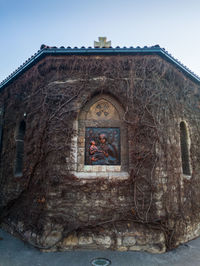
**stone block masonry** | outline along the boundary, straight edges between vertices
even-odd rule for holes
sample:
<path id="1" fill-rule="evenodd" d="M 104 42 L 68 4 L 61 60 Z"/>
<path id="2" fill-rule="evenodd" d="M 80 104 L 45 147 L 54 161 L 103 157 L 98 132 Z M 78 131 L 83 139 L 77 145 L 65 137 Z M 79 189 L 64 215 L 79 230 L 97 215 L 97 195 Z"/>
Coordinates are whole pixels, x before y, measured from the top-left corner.
<path id="1" fill-rule="evenodd" d="M 43 58 L 2 90 L 0 104 L 4 107 L 0 176 L 0 202 L 1 224 L 10 232 L 17 233 L 26 241 L 44 250 L 95 249 L 109 249 L 125 251 L 143 250 L 158 253 L 165 252 L 181 243 L 199 235 L 200 191 L 200 181 L 199 123 L 200 111 L 199 107 L 200 89 L 198 84 L 157 54 L 117 55 L 54 55 Z M 24 163 L 19 177 L 14 176 L 14 167 L 16 160 L 17 149 L 16 140 L 17 130 L 22 122 L 26 125 L 23 139 L 24 143 L 20 159 Z M 90 133 L 88 129 L 92 129 L 95 143 L 101 155 L 93 158 L 88 149 L 91 139 Z M 97 132 L 106 128 L 105 147 L 100 142 Z M 186 129 L 182 137 L 185 148 L 181 150 L 180 139 L 181 124 Z M 186 157 L 189 175 L 184 174 L 182 159 Z M 182 156 L 183 150 L 187 150 L 187 156 Z M 103 117 L 102 106 L 106 108 Z M 114 127 L 118 137 L 116 142 Z M 96 163 L 92 164 L 92 158 Z"/>

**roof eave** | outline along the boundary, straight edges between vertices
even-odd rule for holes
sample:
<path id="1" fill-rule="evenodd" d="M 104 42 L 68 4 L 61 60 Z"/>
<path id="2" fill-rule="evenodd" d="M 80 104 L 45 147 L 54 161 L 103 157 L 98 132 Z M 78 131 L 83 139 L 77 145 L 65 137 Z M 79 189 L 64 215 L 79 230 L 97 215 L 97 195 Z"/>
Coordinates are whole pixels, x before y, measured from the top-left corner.
<path id="1" fill-rule="evenodd" d="M 200 84 L 200 78 L 177 60 L 163 49 L 158 46 L 153 46 L 155 47 L 133 48 L 86 48 L 58 48 L 47 48 L 40 50 L 33 56 L 29 59 L 21 66 L 7 78 L 0 83 L 0 90 L 1 90 L 8 85 L 17 78 L 39 61 L 43 58 L 48 55 L 114 55 L 121 54 L 125 55 L 148 54 L 157 54 L 165 58 L 169 62 L 173 64 L 186 75 L 195 82 Z"/>

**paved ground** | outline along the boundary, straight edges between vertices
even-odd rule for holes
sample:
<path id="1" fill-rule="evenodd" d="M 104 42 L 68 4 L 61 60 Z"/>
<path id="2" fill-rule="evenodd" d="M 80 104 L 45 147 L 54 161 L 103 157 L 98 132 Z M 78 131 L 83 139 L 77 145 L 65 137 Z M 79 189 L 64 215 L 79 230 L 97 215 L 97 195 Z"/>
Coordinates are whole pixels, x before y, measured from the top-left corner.
<path id="1" fill-rule="evenodd" d="M 111 266 L 155 266 L 159 265 L 172 266 L 200 266 L 200 238 L 192 241 L 170 252 L 163 254 L 151 254 L 143 252 L 126 252 L 104 251 L 83 251 L 63 252 L 47 253 L 43 253 L 29 245 L 14 237 L 10 235 L 4 231 L 0 229 L 0 238 L 4 238 L 0 240 L 0 266 L 91 266 L 91 260 L 95 258 L 102 257 L 109 259 L 112 263 Z"/>

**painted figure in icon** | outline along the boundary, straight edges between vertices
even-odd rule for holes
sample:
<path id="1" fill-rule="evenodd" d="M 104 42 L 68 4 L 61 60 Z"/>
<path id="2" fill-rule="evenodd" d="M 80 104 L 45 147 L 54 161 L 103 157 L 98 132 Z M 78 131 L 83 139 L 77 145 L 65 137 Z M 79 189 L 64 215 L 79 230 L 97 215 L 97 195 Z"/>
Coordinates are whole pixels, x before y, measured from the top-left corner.
<path id="1" fill-rule="evenodd" d="M 109 165 L 116 164 L 117 162 L 117 151 L 115 146 L 108 143 L 107 141 L 107 137 L 105 133 L 100 133 L 99 136 L 99 144 L 97 147 L 95 142 L 93 139 L 90 143 L 89 152 L 91 164 L 98 165 Z"/>
<path id="2" fill-rule="evenodd" d="M 92 162 L 94 162 L 98 160 L 99 155 L 99 151 L 94 140 L 93 139 L 90 143 L 89 153 L 91 156 L 90 157 Z"/>

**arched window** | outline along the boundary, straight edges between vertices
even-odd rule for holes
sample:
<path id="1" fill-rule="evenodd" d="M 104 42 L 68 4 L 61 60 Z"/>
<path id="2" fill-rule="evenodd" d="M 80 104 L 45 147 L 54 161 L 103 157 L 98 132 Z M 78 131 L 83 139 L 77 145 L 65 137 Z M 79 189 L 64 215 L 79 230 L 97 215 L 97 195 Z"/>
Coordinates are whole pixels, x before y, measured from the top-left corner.
<path id="1" fill-rule="evenodd" d="M 26 129 L 26 125 L 25 121 L 21 121 L 18 127 L 15 142 L 16 140 L 16 155 L 15 159 L 14 174 L 15 177 L 21 177 L 23 174 L 23 166 L 24 148 L 24 138 Z"/>
<path id="2" fill-rule="evenodd" d="M 180 124 L 180 136 L 181 152 L 182 164 L 182 168 L 183 174 L 187 175 L 191 175 L 190 165 L 189 152 L 189 139 L 187 127 L 185 122 L 183 120 Z"/>
<path id="3" fill-rule="evenodd" d="M 78 128 L 78 133 L 77 166 L 77 172 L 91 172 L 95 173 L 101 172 L 105 172 L 109 173 L 114 172 L 128 172 L 128 158 L 127 135 L 127 130 L 125 122 L 123 120 L 124 111 L 122 105 L 112 97 L 108 95 L 102 94 L 93 98 L 81 111 L 79 115 Z"/>
<path id="4" fill-rule="evenodd" d="M 0 154 L 2 149 L 2 145 L 3 131 L 3 123 L 4 109 L 3 107 L 0 107 Z"/>

